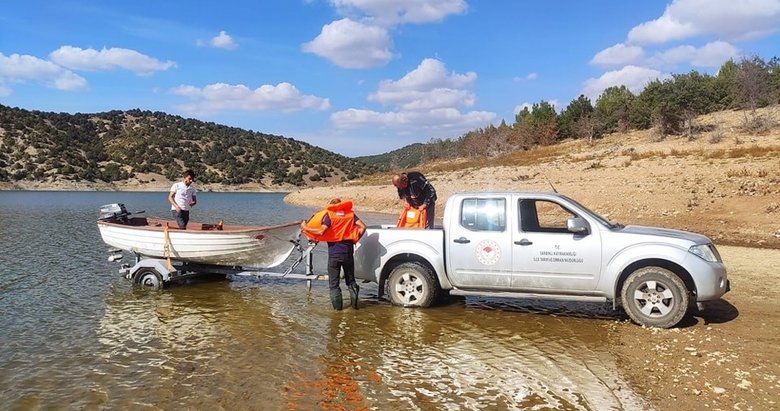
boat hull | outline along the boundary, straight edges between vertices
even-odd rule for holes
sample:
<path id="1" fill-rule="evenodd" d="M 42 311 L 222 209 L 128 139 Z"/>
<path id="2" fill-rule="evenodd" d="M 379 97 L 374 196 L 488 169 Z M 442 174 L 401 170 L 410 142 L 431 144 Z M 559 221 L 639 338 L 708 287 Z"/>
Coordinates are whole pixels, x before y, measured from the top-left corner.
<path id="1" fill-rule="evenodd" d="M 178 229 L 174 221 L 142 218 L 132 218 L 125 222 L 98 220 L 98 227 L 103 241 L 109 245 L 144 257 L 159 258 L 170 258 L 174 260 L 204 264 L 237 267 L 270 268 L 279 265 L 287 259 L 294 248 L 296 237 L 300 230 L 299 223 L 295 222 L 274 226 L 221 226 L 206 224 L 190 223 L 186 230 Z"/>

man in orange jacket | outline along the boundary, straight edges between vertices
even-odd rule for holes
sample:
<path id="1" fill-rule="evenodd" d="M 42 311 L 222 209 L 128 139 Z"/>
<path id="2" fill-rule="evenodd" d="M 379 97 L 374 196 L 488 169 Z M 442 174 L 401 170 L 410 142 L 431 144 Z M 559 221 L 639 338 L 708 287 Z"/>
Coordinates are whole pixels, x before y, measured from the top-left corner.
<path id="1" fill-rule="evenodd" d="M 308 221 L 301 222 L 301 231 L 309 238 L 316 241 L 326 241 L 328 245 L 328 272 L 330 297 L 333 308 L 340 311 L 343 307 L 343 300 L 339 284 L 341 270 L 343 269 L 345 282 L 350 294 L 350 303 L 353 309 L 358 309 L 358 299 L 359 287 L 354 278 L 354 243 L 358 241 L 366 229 L 365 224 L 353 213 L 351 201 L 342 201 L 337 198 L 331 200 L 325 211 L 317 213 Z M 320 221 L 312 221 L 320 218 Z"/>

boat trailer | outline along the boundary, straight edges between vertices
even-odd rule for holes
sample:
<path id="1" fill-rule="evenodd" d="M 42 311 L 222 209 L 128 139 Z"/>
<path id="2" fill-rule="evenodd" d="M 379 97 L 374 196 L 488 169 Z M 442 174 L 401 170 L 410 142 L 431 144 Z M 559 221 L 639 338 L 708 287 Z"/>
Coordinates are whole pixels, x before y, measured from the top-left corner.
<path id="1" fill-rule="evenodd" d="M 264 268 L 202 264 L 192 262 L 142 256 L 135 253 L 135 264 L 122 264 L 119 273 L 139 287 L 151 289 L 161 289 L 168 283 L 207 274 L 289 278 L 294 279 L 303 279 L 307 281 L 307 290 L 311 290 L 313 280 L 327 280 L 327 274 L 314 274 L 312 266 L 313 257 L 312 251 L 318 243 L 307 241 L 303 244 L 300 235 L 294 240 L 289 241 L 294 244 L 293 252 L 298 254 L 296 259 L 284 272 L 262 271 Z M 120 249 L 111 249 L 108 261 L 120 261 L 123 256 Z M 292 272 L 303 262 L 305 273 L 296 273 Z"/>

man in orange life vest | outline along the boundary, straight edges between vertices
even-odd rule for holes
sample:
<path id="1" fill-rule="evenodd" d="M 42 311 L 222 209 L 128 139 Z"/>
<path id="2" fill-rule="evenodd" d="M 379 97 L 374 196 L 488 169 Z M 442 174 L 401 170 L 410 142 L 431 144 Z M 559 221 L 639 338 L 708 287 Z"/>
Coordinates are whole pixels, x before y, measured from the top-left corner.
<path id="1" fill-rule="evenodd" d="M 435 189 L 421 173 L 414 171 L 405 173 L 397 174 L 392 177 L 392 183 L 397 189 L 399 198 L 404 200 L 407 206 L 426 211 L 427 220 L 425 228 L 432 229 L 434 224 L 435 204 L 437 197 Z"/>
<path id="2" fill-rule="evenodd" d="M 330 201 L 326 209 L 317 213 L 308 220 L 301 223 L 301 230 L 309 238 L 316 241 L 326 241 L 328 245 L 328 272 L 330 297 L 333 308 L 340 311 L 343 307 L 343 303 L 341 291 L 339 284 L 341 271 L 343 268 L 345 281 L 350 294 L 350 304 L 354 310 L 358 308 L 358 296 L 359 288 L 354 277 L 354 245 L 365 231 L 366 226 L 354 213 L 352 209 L 352 201 L 342 201 L 337 198 Z"/>

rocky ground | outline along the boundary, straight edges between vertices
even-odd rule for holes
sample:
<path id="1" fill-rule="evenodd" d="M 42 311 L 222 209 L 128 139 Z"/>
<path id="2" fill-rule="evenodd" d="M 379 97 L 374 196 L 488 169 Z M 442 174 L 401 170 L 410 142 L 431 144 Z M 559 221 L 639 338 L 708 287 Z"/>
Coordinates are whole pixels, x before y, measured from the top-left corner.
<path id="1" fill-rule="evenodd" d="M 719 250 L 728 268 L 733 289 L 720 300 L 708 304 L 703 312 L 683 321 L 678 327 L 666 330 L 640 327 L 628 322 L 617 322 L 609 326 L 611 348 L 617 357 L 622 374 L 631 382 L 632 388 L 659 410 L 780 410 L 780 352 L 777 347 L 780 342 L 780 314 L 777 301 L 780 297 L 780 251 L 728 246 L 722 246 Z"/>

